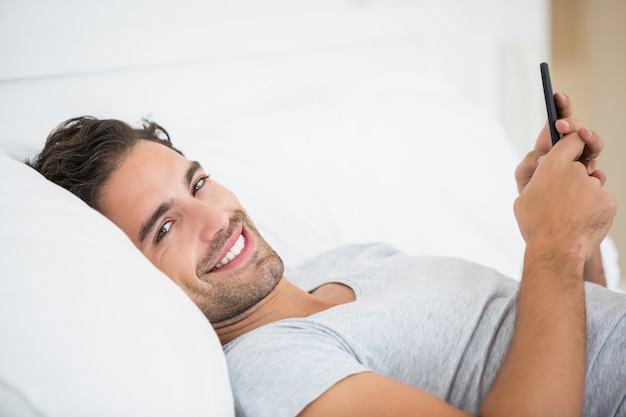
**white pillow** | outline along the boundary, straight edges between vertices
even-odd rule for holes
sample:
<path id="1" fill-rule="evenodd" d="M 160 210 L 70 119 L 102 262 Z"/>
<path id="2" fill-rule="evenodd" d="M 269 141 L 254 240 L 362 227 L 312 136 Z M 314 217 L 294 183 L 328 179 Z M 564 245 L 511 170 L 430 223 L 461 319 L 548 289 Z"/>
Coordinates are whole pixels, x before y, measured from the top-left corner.
<path id="1" fill-rule="evenodd" d="M 0 415 L 21 416 L 234 416 L 233 405 L 225 361 L 217 336 L 203 315 L 178 287 L 149 263 L 115 226 L 69 193 L 49 182 L 24 164 L 10 158 L 0 148 L 0 217 L 3 222 L 0 244 Z"/>

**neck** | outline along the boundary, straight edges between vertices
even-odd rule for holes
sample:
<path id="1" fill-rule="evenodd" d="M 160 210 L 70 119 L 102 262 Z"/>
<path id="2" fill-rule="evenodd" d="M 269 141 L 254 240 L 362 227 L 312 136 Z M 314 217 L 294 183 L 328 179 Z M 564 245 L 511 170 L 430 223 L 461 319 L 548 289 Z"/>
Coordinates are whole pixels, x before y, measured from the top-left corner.
<path id="1" fill-rule="evenodd" d="M 289 318 L 305 317 L 327 309 L 337 304 L 324 298 L 313 295 L 295 286 L 283 277 L 271 293 L 253 307 L 241 318 L 224 323 L 219 323 L 214 326 L 220 340 L 223 345 L 248 332 L 269 323 Z"/>

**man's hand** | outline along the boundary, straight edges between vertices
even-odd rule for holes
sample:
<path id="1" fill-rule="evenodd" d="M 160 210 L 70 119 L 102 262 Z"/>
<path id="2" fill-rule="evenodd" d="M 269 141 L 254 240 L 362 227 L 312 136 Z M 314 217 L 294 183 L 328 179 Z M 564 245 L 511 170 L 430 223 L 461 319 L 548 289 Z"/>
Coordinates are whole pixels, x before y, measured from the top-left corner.
<path id="1" fill-rule="evenodd" d="M 599 179 L 602 186 L 606 181 L 606 176 L 603 171 L 596 169 L 596 162 L 604 147 L 604 141 L 600 136 L 587 129 L 582 127 L 578 120 L 572 118 L 573 111 L 570 100 L 566 95 L 557 93 L 554 97 L 560 119 L 556 123 L 557 130 L 563 135 L 577 132 L 586 144 L 579 160 L 586 166 L 588 174 Z M 546 155 L 552 148 L 549 128 L 546 122 L 537 139 L 534 149 L 528 153 L 516 169 L 515 176 L 519 193 L 521 193 L 533 176 L 539 165 Z M 585 264 L 584 275 L 584 280 L 606 286 L 606 280 L 599 245 Z"/>
<path id="2" fill-rule="evenodd" d="M 528 246 L 539 246 L 549 254 L 555 255 L 576 252 L 584 261 L 588 261 L 608 232 L 616 211 L 616 203 L 614 197 L 602 189 L 605 179 L 604 174 L 594 169 L 590 169 L 581 160 L 589 150 L 589 131 L 584 128 L 579 131 L 567 134 L 546 154 L 524 186 L 515 203 L 515 214 L 522 234 Z"/>
<path id="3" fill-rule="evenodd" d="M 578 120 L 572 118 L 573 110 L 569 99 L 565 94 L 557 93 L 554 97 L 560 119 L 556 123 L 556 128 L 563 136 L 577 131 L 581 137 L 585 142 L 585 147 L 579 159 L 579 161 L 585 165 L 589 174 L 598 177 L 603 185 L 606 180 L 605 174 L 601 171 L 596 169 L 596 162 L 604 147 L 604 141 L 599 135 L 595 134 L 590 130 L 582 127 Z M 539 164 L 552 147 L 549 128 L 546 122 L 537 139 L 534 149 L 528 153 L 516 169 L 515 176 L 519 193 L 521 193 L 532 177 Z"/>

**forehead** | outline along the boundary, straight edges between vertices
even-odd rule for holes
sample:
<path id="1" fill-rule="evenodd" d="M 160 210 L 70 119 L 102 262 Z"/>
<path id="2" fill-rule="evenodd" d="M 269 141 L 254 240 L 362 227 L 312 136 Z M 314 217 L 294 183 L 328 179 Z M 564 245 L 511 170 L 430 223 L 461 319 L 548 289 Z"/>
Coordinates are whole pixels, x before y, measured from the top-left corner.
<path id="1" fill-rule="evenodd" d="M 112 174 L 106 187 L 114 192 L 120 190 L 124 190 L 128 191 L 129 186 L 136 186 L 139 188 L 153 186 L 157 186 L 168 178 L 180 182 L 181 177 L 188 168 L 191 162 L 181 155 L 172 149 L 159 143 L 140 139 L 125 158 L 123 158 L 118 166 Z"/>
<path id="2" fill-rule="evenodd" d="M 100 194 L 99 205 L 101 212 L 118 226 L 134 240 L 141 224 L 150 213 L 167 199 L 174 198 L 176 194 L 185 189 L 186 174 L 192 163 L 174 150 L 155 142 L 140 140 L 114 171 Z"/>
<path id="3" fill-rule="evenodd" d="M 158 165 L 165 161 L 172 163 L 180 163 L 184 164 L 189 162 L 186 158 L 174 150 L 160 143 L 148 140 L 138 140 L 126 157 L 122 159 L 115 173 L 125 170 L 136 168 L 139 166 L 146 168 L 153 168 L 163 169 L 163 167 L 158 168 Z"/>

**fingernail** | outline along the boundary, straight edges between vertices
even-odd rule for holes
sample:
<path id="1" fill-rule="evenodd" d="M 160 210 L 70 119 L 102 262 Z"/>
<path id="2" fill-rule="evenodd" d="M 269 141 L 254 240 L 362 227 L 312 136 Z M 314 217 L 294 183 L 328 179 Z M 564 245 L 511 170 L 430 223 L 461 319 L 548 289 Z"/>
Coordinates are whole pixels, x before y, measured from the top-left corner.
<path id="1" fill-rule="evenodd" d="M 557 121 L 561 126 L 561 128 L 565 130 L 565 129 L 569 130 L 570 128 L 570 123 L 567 121 L 562 119 Z"/>
<path id="2" fill-rule="evenodd" d="M 543 160 L 545 157 L 545 155 L 542 155 L 538 157 L 537 161 L 537 165 L 540 165 Z"/>
<path id="3" fill-rule="evenodd" d="M 584 137 L 588 139 L 589 139 L 592 137 L 592 133 L 589 129 L 585 128 L 581 128 L 580 130 L 580 134 Z"/>

